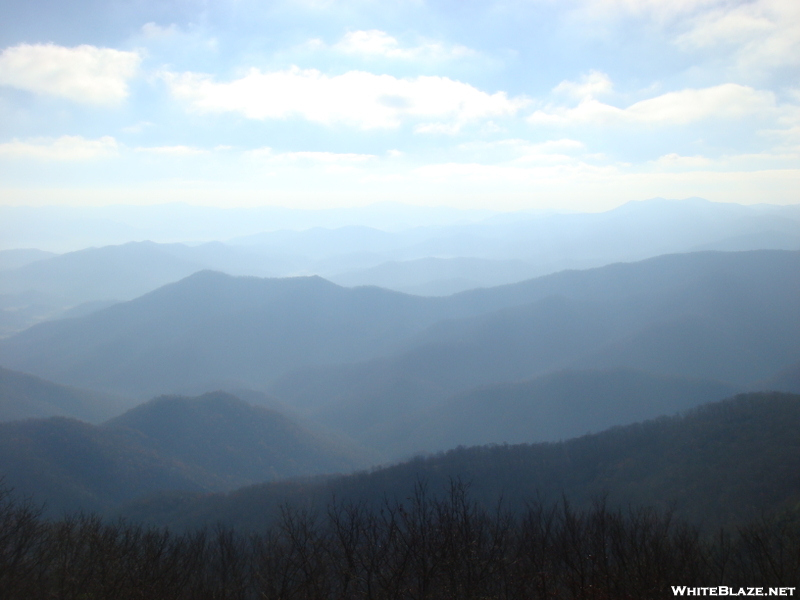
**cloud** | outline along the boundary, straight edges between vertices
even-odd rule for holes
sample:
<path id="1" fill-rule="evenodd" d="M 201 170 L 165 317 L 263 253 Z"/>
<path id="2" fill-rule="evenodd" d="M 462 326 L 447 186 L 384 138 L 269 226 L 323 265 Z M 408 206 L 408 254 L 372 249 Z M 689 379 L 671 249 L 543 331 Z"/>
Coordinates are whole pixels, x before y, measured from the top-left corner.
<path id="1" fill-rule="evenodd" d="M 141 29 L 142 34 L 145 38 L 154 39 L 159 39 L 172 37 L 179 34 L 179 30 L 175 24 L 172 24 L 166 27 L 157 24 L 153 22 L 147 22 Z"/>
<path id="2" fill-rule="evenodd" d="M 340 153 L 317 151 L 274 152 L 272 148 L 264 147 L 245 152 L 247 156 L 275 161 L 301 162 L 323 164 L 343 163 L 354 164 L 372 160 L 378 157 L 372 154 Z"/>
<path id="3" fill-rule="evenodd" d="M 612 83 L 607 74 L 597 71 L 592 71 L 587 75 L 583 75 L 580 82 L 563 81 L 555 87 L 553 91 L 558 94 L 564 94 L 577 99 L 586 99 L 610 93 L 613 89 Z"/>
<path id="4" fill-rule="evenodd" d="M 460 125 L 457 123 L 445 123 L 435 122 L 433 123 L 422 123 L 414 127 L 414 133 L 421 134 L 431 134 L 454 135 L 460 131 Z"/>
<path id="5" fill-rule="evenodd" d="M 575 3 L 573 13 L 580 16 L 588 23 L 595 23 L 632 16 L 648 21 L 661 28 L 677 47 L 685 52 L 716 50 L 735 67 L 751 74 L 759 74 L 760 70 L 800 64 L 800 3 L 795 0 L 750 0 L 746 1 L 716 0 L 582 0 Z"/>
<path id="6" fill-rule="evenodd" d="M 386 32 L 378 30 L 360 30 L 347 33 L 339 42 L 334 45 L 333 49 L 343 53 L 371 57 L 382 57 L 407 60 L 423 58 L 445 59 L 452 58 L 458 58 L 477 55 L 475 51 L 460 45 L 447 46 L 438 42 L 426 42 L 417 46 L 409 47 L 401 47 L 400 42 Z"/>
<path id="7" fill-rule="evenodd" d="M 141 133 L 145 128 L 147 128 L 154 126 L 154 123 L 147 121 L 141 121 L 136 124 L 124 127 L 120 130 L 124 133 L 135 134 Z"/>
<path id="8" fill-rule="evenodd" d="M 141 59 L 137 53 L 84 45 L 70 48 L 49 44 L 21 44 L 5 49 L 0 55 L 0 84 L 36 93 L 61 97 L 80 103 L 95 105 L 114 105 L 128 97 L 127 81 L 135 75 Z"/>
<path id="9" fill-rule="evenodd" d="M 203 154 L 207 152 L 199 148 L 182 145 L 175 145 L 173 146 L 141 147 L 134 148 L 136 152 L 143 152 L 164 155 L 182 156 Z"/>
<path id="10" fill-rule="evenodd" d="M 493 141 L 475 141 L 458 144 L 458 150 L 481 163 L 506 164 L 510 166 L 531 165 L 538 164 L 575 163 L 579 162 L 578 156 L 588 158 L 585 144 L 577 140 L 569 139 L 558 139 L 535 143 L 524 139 L 504 139 Z"/>
<path id="11" fill-rule="evenodd" d="M 765 69 L 800 64 L 800 4 L 795 0 L 757 0 L 734 5 L 721 4 L 712 10 L 699 12 L 688 17 L 683 24 L 684 31 L 673 40 L 681 50 L 688 52 L 699 50 L 714 49 L 730 54 L 736 66 L 745 72 L 759 73 Z"/>
<path id="12" fill-rule="evenodd" d="M 658 21 L 668 21 L 684 15 L 694 13 L 705 8 L 714 7 L 724 4 L 727 0 L 583 0 L 576 3 L 581 11 L 592 17 L 606 16 L 615 16 L 621 13 L 645 16 Z"/>
<path id="13" fill-rule="evenodd" d="M 764 16 L 757 13 L 752 5 L 746 5 L 734 9 L 730 11 L 718 10 L 702 14 L 692 19 L 689 29 L 675 38 L 676 45 L 683 50 L 693 50 L 721 44 L 741 43 L 749 41 L 755 36 L 760 36 L 774 32 L 775 24 Z"/>
<path id="14" fill-rule="evenodd" d="M 777 112 L 774 94 L 738 84 L 729 83 L 702 89 L 687 89 L 668 93 L 635 103 L 624 109 L 603 103 L 593 98 L 584 99 L 576 108 L 552 107 L 537 111 L 528 117 L 529 122 L 535 124 L 575 125 L 583 124 L 604 125 L 622 124 L 683 125 L 710 118 L 733 119 Z"/>
<path id="15" fill-rule="evenodd" d="M 715 163 L 714 161 L 706 157 L 698 155 L 692 156 L 682 156 L 676 153 L 671 153 L 663 156 L 654 161 L 650 161 L 650 163 L 660 168 L 684 170 L 688 169 L 707 168 Z"/>
<path id="16" fill-rule="evenodd" d="M 0 144 L 0 156 L 13 159 L 32 159 L 50 161 L 86 161 L 116 156 L 118 152 L 118 144 L 114 138 L 107 136 L 94 140 L 86 139 L 80 136 L 62 136 L 56 139 L 50 138 L 38 138 L 27 141 L 16 140 Z"/>
<path id="17" fill-rule="evenodd" d="M 527 102 L 520 98 L 510 98 L 503 92 L 488 94 L 468 84 L 444 77 L 424 76 L 405 79 L 359 71 L 350 71 L 341 75 L 329 76 L 316 70 L 293 67 L 287 70 L 268 72 L 252 69 L 242 78 L 226 83 L 217 82 L 209 75 L 193 73 L 176 74 L 167 72 L 161 74 L 174 97 L 189 103 L 192 110 L 203 113 L 237 112 L 248 118 L 261 120 L 297 117 L 327 125 L 341 123 L 366 129 L 399 127 L 404 119 L 444 119 L 459 123 L 486 118 L 514 114 Z"/>
<path id="18" fill-rule="evenodd" d="M 273 166 L 280 165 L 280 171 L 285 175 L 292 172 L 313 170 L 316 175 L 323 173 L 337 175 L 347 175 L 364 174 L 364 168 L 377 160 L 378 156 L 370 154 L 343 153 L 316 151 L 275 152 L 272 148 L 264 147 L 244 152 L 245 156 L 260 163 Z M 275 175 L 278 173 L 274 172 L 269 175 Z"/>

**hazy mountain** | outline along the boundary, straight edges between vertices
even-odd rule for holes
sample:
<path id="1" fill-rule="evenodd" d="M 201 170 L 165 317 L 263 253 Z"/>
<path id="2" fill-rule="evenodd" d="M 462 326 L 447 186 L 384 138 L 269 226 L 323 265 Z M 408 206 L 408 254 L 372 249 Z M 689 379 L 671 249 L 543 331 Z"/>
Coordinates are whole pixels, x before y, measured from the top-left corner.
<path id="1" fill-rule="evenodd" d="M 769 249 L 778 248 L 772 238 L 775 234 L 792 240 L 800 235 L 800 218 L 792 206 L 747 205 L 715 203 L 698 198 L 682 200 L 666 200 L 657 198 L 645 201 L 631 202 L 609 211 L 598 213 L 554 214 L 533 214 L 516 213 L 492 216 L 484 221 L 431 230 L 426 238 L 408 247 L 394 259 L 409 260 L 424 257 L 453 257 L 466 256 L 489 259 L 522 260 L 532 263 L 542 274 L 570 268 L 589 268 L 614 262 L 638 260 L 667 253 L 692 251 L 704 245 L 711 245 L 742 237 L 749 239 L 748 245 L 737 249 Z M 754 245 L 760 239 L 765 245 Z"/>
<path id="2" fill-rule="evenodd" d="M 197 398 L 161 397 L 133 409 L 99 427 L 65 418 L 37 419 L 0 423 L 0 472 L 5 478 L 5 484 L 23 495 L 32 495 L 37 502 L 46 502 L 50 513 L 57 514 L 62 510 L 106 510 L 119 503 L 164 490 L 218 491 L 255 482 L 328 472 L 345 472 L 368 465 L 368 459 L 357 449 L 310 432 L 277 412 L 249 405 L 226 393 L 211 393 Z"/>
<path id="3" fill-rule="evenodd" d="M 481 220 L 498 213 L 483 209 L 468 210 L 448 207 L 427 207 L 388 202 L 380 202 L 368 206 L 312 210 L 280 207 L 224 208 L 173 203 L 158 205 L 112 205 L 97 207 L 40 206 L 0 206 L 0 239 L 7 248 L 33 247 L 62 252 L 93 246 L 125 243 L 131 240 L 148 239 L 163 243 L 227 239 L 283 229 L 304 230 L 318 227 L 330 229 L 359 225 L 389 231 L 395 231 L 424 226 L 441 226 Z"/>
<path id="4" fill-rule="evenodd" d="M 0 270 L 12 269 L 21 267 L 33 262 L 56 256 L 55 253 L 29 248 L 27 249 L 18 249 L 0 250 Z"/>
<path id="5" fill-rule="evenodd" d="M 318 278 L 267 279 L 235 278 L 216 273 L 203 272 L 126 303 L 121 303 L 81 318 L 41 324 L 0 342 L 0 358 L 6 365 L 63 383 L 142 396 L 225 382 L 225 387 L 263 388 L 278 377 L 306 365 L 335 365 L 288 378 L 271 388 L 277 397 L 296 407 L 354 404 L 397 398 L 425 407 L 431 394 L 439 400 L 478 385 L 531 378 L 550 370 L 579 365 L 592 368 L 631 367 L 653 372 L 745 383 L 768 376 L 800 358 L 800 252 L 759 251 L 740 253 L 702 253 L 666 256 L 630 264 L 618 264 L 592 270 L 564 272 L 516 284 L 466 292 L 445 298 L 421 298 L 369 287 L 345 289 Z M 374 360 L 340 369 L 335 363 Z"/>
<path id="6" fill-rule="evenodd" d="M 66 319 L 83 317 L 118 303 L 114 300 L 97 300 L 95 301 L 90 301 L 79 304 L 63 310 L 55 315 L 52 319 Z"/>
<path id="7" fill-rule="evenodd" d="M 236 397 L 222 392 L 213 392 L 198 397 L 164 396 L 147 402 L 104 424 L 106 428 L 132 430 L 144 436 L 146 443 L 160 454 L 175 458 L 186 464 L 192 464 L 220 478 L 230 487 L 244 483 L 314 474 L 349 471 L 368 466 L 370 462 L 367 456 L 351 446 L 337 445 L 330 440 L 310 432 L 294 421 L 273 410 L 248 404 Z"/>
<path id="8" fill-rule="evenodd" d="M 444 316 L 444 303 L 373 288 L 345 289 L 319 278 L 262 279 L 230 276 L 212 272 L 202 272 L 129 302 L 121 303 L 82 318 L 42 323 L 0 343 L 0 356 L 10 366 L 66 383 L 139 395 L 159 393 L 223 381 L 240 387 L 261 388 L 276 376 L 304 364 L 359 360 L 385 352 L 400 340 Z"/>
<path id="9" fill-rule="evenodd" d="M 358 435 L 379 424 L 405 418 L 410 413 L 427 408 L 458 392 L 489 383 L 525 379 L 552 369 L 561 368 L 586 348 L 599 348 L 615 334 L 615 323 L 603 320 L 606 315 L 592 307 L 587 310 L 561 297 L 551 297 L 520 307 L 510 308 L 473 318 L 448 321 L 438 324 L 409 343 L 410 349 L 396 355 L 348 365 L 330 365 L 309 367 L 283 377 L 269 388 L 273 394 L 329 426 L 340 429 L 351 435 Z"/>
<path id="10" fill-rule="evenodd" d="M 443 259 L 429 257 L 420 259 L 400 262 L 392 261 L 373 267 L 339 274 L 329 277 L 331 281 L 344 286 L 374 285 L 407 293 L 423 295 L 449 295 L 469 289 L 501 285 L 520 281 L 544 274 L 531 264 L 518 260 L 494 260 L 464 257 Z"/>
<path id="11" fill-rule="evenodd" d="M 612 265 L 598 269 L 560 273 L 518 284 L 462 293 L 444 300 L 459 309 L 507 305 L 530 298 L 533 302 L 472 317 L 440 321 L 409 340 L 398 354 L 357 364 L 310 367 L 280 378 L 270 389 L 278 397 L 327 424 L 353 435 L 365 435 L 374 427 L 399 420 L 476 386 L 529 379 L 553 370 L 569 368 L 631 368 L 667 375 L 728 381 L 741 386 L 771 375 L 800 357 L 800 252 L 761 251 L 745 253 L 703 253 L 664 256 L 637 263 Z"/>
<path id="12" fill-rule="evenodd" d="M 79 316 L 114 301 L 129 300 L 204 269 L 217 269 L 236 275 L 252 275 L 265 276 L 302 270 L 308 262 L 300 257 L 265 254 L 216 242 L 190 246 L 182 244 L 158 244 L 151 242 L 132 242 L 122 245 L 91 248 L 59 255 L 55 255 L 23 265 L 13 269 L 0 270 L 0 296 L 5 319 L 0 324 L 0 333 L 14 333 L 40 321 Z"/>
<path id="13" fill-rule="evenodd" d="M 797 249 L 800 245 L 800 215 L 791 207 L 712 203 L 698 198 L 680 201 L 654 200 L 630 203 L 602 214 L 536 214 L 523 213 L 501 214 L 444 211 L 441 219 L 422 219 L 417 227 L 384 219 L 385 229 L 362 225 L 312 227 L 301 230 L 281 229 L 281 218 L 263 223 L 272 225 L 267 231 L 234 238 L 228 243 L 166 243 L 140 242 L 90 248 L 48 258 L 39 250 L 5 250 L 6 262 L 17 268 L 0 268 L 0 295 L 37 293 L 41 302 L 2 307 L 0 334 L 8 334 L 45 319 L 51 319 L 77 304 L 115 299 L 128 300 L 205 268 L 237 275 L 270 276 L 322 275 L 344 285 L 375 285 L 415 294 L 446 295 L 467 289 L 498 285 L 571 268 L 587 269 L 619 261 L 638 260 L 665 253 L 698 250 Z M 223 232 L 236 218 L 263 213 L 256 210 L 238 213 L 173 205 L 151 208 L 179 231 L 180 215 L 202 215 L 206 234 L 214 230 L 214 214 Z M 151 228 L 134 207 L 108 207 L 95 213 L 113 232 L 110 216 L 136 223 L 126 239 L 148 238 L 139 228 Z M 64 208 L 60 225 L 66 230 L 82 221 L 78 213 Z M 27 211 L 9 210 L 11 223 Z M 404 209 L 400 205 L 382 208 L 400 214 Z M 164 240 L 164 229 L 151 238 Z M 381 206 L 364 211 L 380 213 Z M 245 226 L 253 228 L 260 217 Z M 15 239 L 11 233 L 3 240 Z"/>
<path id="14" fill-rule="evenodd" d="M 57 318 L 63 311 L 62 302 L 58 301 L 46 294 L 34 291 L 22 292 L 24 293 L 6 294 L 0 294 L 0 337 L 4 337 L 20 331 L 36 323 L 49 318 Z"/>
<path id="15" fill-rule="evenodd" d="M 565 497 L 578 509 L 605 495 L 611 506 L 653 506 L 660 509 L 673 509 L 678 516 L 703 524 L 712 532 L 719 524 L 733 525 L 795 505 L 800 497 L 800 396 L 775 393 L 747 394 L 700 407 L 680 416 L 662 418 L 557 443 L 462 448 L 366 473 L 305 483 L 273 483 L 246 488 L 224 495 L 169 495 L 128 506 L 124 514 L 138 520 L 181 527 L 220 521 L 245 529 L 259 530 L 273 523 L 283 504 L 293 504 L 310 510 L 321 509 L 335 497 L 338 503 L 365 502 L 379 506 L 387 499 L 403 499 L 411 495 L 415 483 L 423 482 L 431 495 L 445 493 L 449 482 L 457 477 L 468 484 L 473 499 L 493 507 L 502 496 L 505 509 L 524 509 L 527 500 L 557 501 Z"/>
<path id="16" fill-rule="evenodd" d="M 711 243 L 699 245 L 692 250 L 697 251 L 704 251 L 708 250 L 719 251 L 741 251 L 761 249 L 796 250 L 800 249 L 800 232 L 794 231 L 787 232 L 768 230 L 754 233 L 749 233 L 728 238 Z"/>
<path id="17" fill-rule="evenodd" d="M 772 377 L 758 383 L 759 389 L 784 391 L 785 392 L 800 393 L 800 361 L 787 367 Z"/>
<path id="18" fill-rule="evenodd" d="M 351 254 L 361 252 L 379 253 L 399 248 L 418 238 L 421 234 L 398 233 L 383 231 L 375 228 L 362 226 L 346 226 L 332 229 L 316 227 L 300 231 L 282 229 L 232 239 L 228 242 L 234 245 L 252 246 L 273 251 L 280 251 L 316 259 L 324 258 L 339 254 Z"/>
<path id="19" fill-rule="evenodd" d="M 95 300 L 127 300 L 141 295 L 163 285 L 184 277 L 203 268 L 201 263 L 174 256 L 160 245 L 149 242 L 133 242 L 118 246 L 108 246 L 71 252 L 28 264 L 18 268 L 0 273 L 0 290 L 4 293 L 18 293 L 33 290 L 49 295 L 66 305 Z"/>
<path id="20" fill-rule="evenodd" d="M 620 425 L 680 412 L 708 402 L 730 397 L 735 391 L 732 386 L 712 381 L 653 375 L 639 371 L 617 369 L 609 371 L 559 371 L 528 381 L 485 386 L 457 395 L 438 405 L 411 415 L 406 419 L 387 421 L 360 433 L 359 438 L 394 454 L 437 451 L 463 446 L 483 445 L 493 443 L 526 443 L 562 440 Z"/>
<path id="21" fill-rule="evenodd" d="M 224 489 L 222 480 L 195 467 L 161 455 L 131 434 L 61 417 L 0 423 L 0 468 L 5 484 L 24 496 L 31 496 L 36 503 L 45 503 L 49 515 L 58 516 L 65 511 L 104 511 L 126 500 L 168 489 L 208 491 Z"/>
<path id="22" fill-rule="evenodd" d="M 71 417 L 92 423 L 99 423 L 119 414 L 131 405 L 131 401 L 117 396 L 55 384 L 35 376 L 0 367 L 0 421 L 4 421 L 55 416 Z"/>
<path id="23" fill-rule="evenodd" d="M 202 269 L 202 264 L 166 251 L 164 246 L 148 242 L 133 242 L 123 245 L 87 249 L 46 258 L 11 269 L 0 271 L 0 296 L 2 303 L 0 318 L 0 334 L 6 335 L 14 333 L 41 321 L 86 314 L 102 303 L 131 299 Z"/>

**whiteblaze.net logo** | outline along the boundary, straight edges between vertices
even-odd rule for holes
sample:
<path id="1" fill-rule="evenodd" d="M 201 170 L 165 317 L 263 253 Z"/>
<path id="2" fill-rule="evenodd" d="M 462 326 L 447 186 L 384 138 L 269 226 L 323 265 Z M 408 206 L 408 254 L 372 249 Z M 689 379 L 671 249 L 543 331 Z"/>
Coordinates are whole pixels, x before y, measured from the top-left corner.
<path id="1" fill-rule="evenodd" d="M 795 587 L 732 587 L 724 586 L 702 587 L 676 586 L 672 586 L 672 591 L 674 596 L 794 596 Z"/>

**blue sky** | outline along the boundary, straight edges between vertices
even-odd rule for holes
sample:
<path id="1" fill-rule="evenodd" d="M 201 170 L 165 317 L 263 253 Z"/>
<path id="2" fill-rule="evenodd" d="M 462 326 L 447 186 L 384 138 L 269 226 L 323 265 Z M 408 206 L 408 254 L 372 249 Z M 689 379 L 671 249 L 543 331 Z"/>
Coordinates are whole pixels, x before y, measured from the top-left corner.
<path id="1" fill-rule="evenodd" d="M 499 2 L 353 1 L 96 1 L 4 3 L 0 37 L 0 199 L 3 205 L 68 205 L 145 204 L 178 201 L 217 206 L 277 205 L 308 208 L 363 205 L 385 200 L 466 208 L 600 210 L 643 198 L 701 196 L 714 201 L 792 203 L 800 201 L 800 8 L 798 0 L 536 0 Z"/>

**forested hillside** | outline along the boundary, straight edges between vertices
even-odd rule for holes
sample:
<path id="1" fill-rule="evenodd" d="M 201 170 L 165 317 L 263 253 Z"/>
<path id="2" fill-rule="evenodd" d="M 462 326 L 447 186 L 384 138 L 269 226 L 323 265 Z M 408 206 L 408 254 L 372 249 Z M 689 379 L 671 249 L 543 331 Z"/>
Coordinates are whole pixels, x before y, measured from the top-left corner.
<path id="1" fill-rule="evenodd" d="M 197 398 L 169 397 L 156 398 L 98 427 L 67 418 L 31 419 L 0 424 L 0 469 L 6 486 L 45 505 L 49 515 L 60 515 L 67 511 L 108 511 L 127 501 L 164 490 L 222 491 L 251 483 L 323 473 L 346 472 L 369 465 L 372 459 L 358 447 L 311 432 L 280 414 L 261 407 L 253 407 L 234 397 L 223 393 L 212 393 Z"/>
<path id="2" fill-rule="evenodd" d="M 487 385 L 454 396 L 442 403 L 421 411 L 394 418 L 376 419 L 375 414 L 382 407 L 362 406 L 360 420 L 345 411 L 343 415 L 332 411 L 325 415 L 327 424 L 340 424 L 340 429 L 372 446 L 401 455 L 422 451 L 441 451 L 457 447 L 504 443 L 512 444 L 564 440 L 611 427 L 678 413 L 702 404 L 731 396 L 735 390 L 732 386 L 714 381 L 655 375 L 626 369 L 614 369 L 605 371 L 558 371 L 528 381 Z"/>
<path id="3" fill-rule="evenodd" d="M 452 480 L 460 480 L 469 486 L 471 497 L 487 508 L 502 500 L 503 507 L 519 512 L 531 501 L 554 502 L 566 497 L 575 508 L 589 508 L 597 498 L 605 497 L 611 507 L 650 506 L 662 510 L 674 510 L 675 514 L 712 532 L 717 526 L 741 524 L 767 513 L 791 509 L 800 501 L 800 396 L 776 393 L 753 393 L 696 408 L 681 416 L 661 418 L 556 443 L 464 447 L 368 472 L 316 482 L 279 482 L 249 487 L 224 495 L 170 494 L 129 505 L 122 513 L 136 520 L 182 528 L 218 521 L 246 530 L 259 530 L 276 522 L 284 504 L 320 512 L 331 499 L 380 507 L 385 500 L 408 498 L 417 483 L 423 483 L 432 494 L 442 494 Z"/>
<path id="4" fill-rule="evenodd" d="M 38 417 L 61 416 L 71 417 L 92 423 L 99 423 L 119 414 L 132 404 L 130 400 L 113 394 L 107 394 L 60 385 L 34 376 L 0 367 L 0 421 L 7 421 Z"/>

